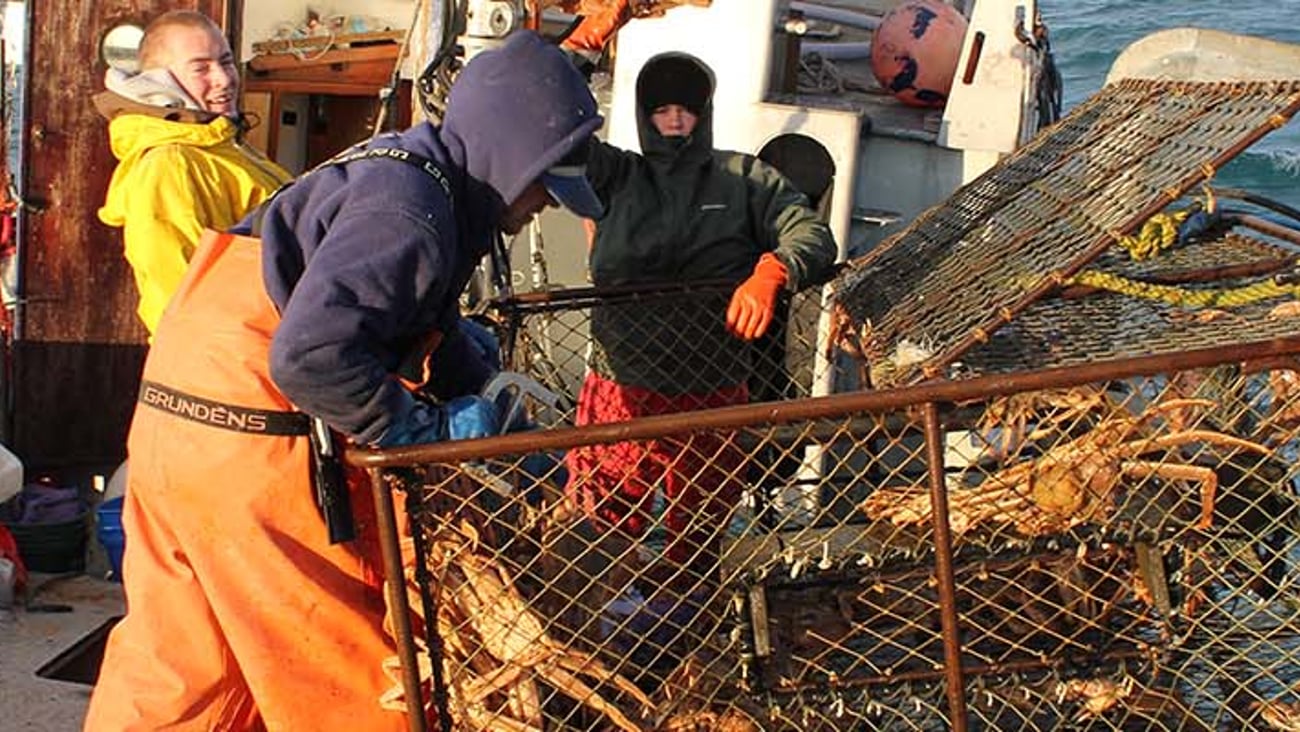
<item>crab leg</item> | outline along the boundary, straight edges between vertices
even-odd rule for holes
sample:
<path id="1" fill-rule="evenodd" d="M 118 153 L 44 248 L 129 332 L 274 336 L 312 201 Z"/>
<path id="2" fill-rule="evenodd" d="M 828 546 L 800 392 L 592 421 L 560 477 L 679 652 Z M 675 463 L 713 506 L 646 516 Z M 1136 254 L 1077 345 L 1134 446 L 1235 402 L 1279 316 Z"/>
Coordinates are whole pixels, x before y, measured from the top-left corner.
<path id="1" fill-rule="evenodd" d="M 1195 527 L 1201 530 L 1209 529 L 1213 522 L 1213 514 L 1218 483 L 1217 473 L 1205 466 L 1158 464 L 1135 461 L 1121 463 L 1121 471 L 1124 476 L 1140 479 L 1154 477 L 1170 480 L 1183 480 L 1201 483 L 1201 513 Z"/>
<path id="2" fill-rule="evenodd" d="M 606 716 L 614 725 L 625 732 L 642 732 L 641 728 L 628 719 L 619 708 L 607 701 L 577 677 L 556 664 L 548 664 L 543 670 L 542 675 L 549 682 L 553 684 L 571 698 Z"/>
<path id="3" fill-rule="evenodd" d="M 596 659 L 587 655 L 574 652 L 560 657 L 557 662 L 560 667 L 574 673 L 590 676 L 600 681 L 613 684 L 617 689 L 630 696 L 647 709 L 651 709 L 655 706 L 651 699 L 638 687 L 626 678 L 621 675 L 610 670 Z"/>
<path id="4" fill-rule="evenodd" d="M 1164 435 L 1154 438 L 1147 443 L 1143 443 L 1144 447 L 1143 452 L 1148 452 L 1144 445 L 1150 445 L 1152 449 L 1160 448 L 1177 447 L 1187 443 L 1202 442 L 1256 452 L 1260 454 L 1267 455 L 1271 453 L 1270 449 L 1256 442 L 1210 430 L 1188 430 L 1180 432 Z"/>

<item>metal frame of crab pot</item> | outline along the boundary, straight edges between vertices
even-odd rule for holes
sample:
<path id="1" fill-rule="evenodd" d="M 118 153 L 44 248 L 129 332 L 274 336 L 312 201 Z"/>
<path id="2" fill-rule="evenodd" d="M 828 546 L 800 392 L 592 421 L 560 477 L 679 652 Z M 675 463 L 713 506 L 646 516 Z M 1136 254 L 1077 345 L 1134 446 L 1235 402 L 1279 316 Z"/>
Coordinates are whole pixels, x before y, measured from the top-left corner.
<path id="1" fill-rule="evenodd" d="M 1118 699 L 1135 699 L 1134 677 L 1123 671 L 1126 684 L 1106 684 L 1091 698 L 1087 690 L 1106 681 L 1087 677 L 1088 668 L 1113 672 L 1129 663 L 1157 662 L 1163 646 L 1178 644 L 1174 637 L 1089 656 L 1063 654 L 985 662 L 964 653 L 970 632 L 954 578 L 974 566 L 949 525 L 949 431 L 970 429 L 969 406 L 1015 395 L 1244 364 L 1248 369 L 1295 368 L 1300 364 L 1300 336 L 1169 354 L 905 387 L 648 417 L 621 423 L 537 430 L 497 437 L 388 450 L 353 450 L 347 458 L 369 470 L 380 527 L 387 592 L 404 697 L 421 701 L 407 706 L 409 728 L 425 729 L 431 718 L 444 729 L 452 728 L 452 710 L 448 709 L 448 676 L 439 656 L 447 643 L 434 620 L 418 628 L 411 618 L 437 618 L 438 578 L 419 553 L 428 553 L 419 529 L 433 509 L 473 512 L 481 493 L 464 502 L 429 503 L 430 494 L 443 490 L 415 472 L 435 466 L 455 473 L 461 465 L 492 465 L 494 459 L 608 443 L 688 436 L 693 433 L 720 432 L 778 439 L 799 425 L 806 440 L 823 434 L 812 425 L 837 425 L 851 432 L 864 419 L 898 420 L 923 433 L 923 453 L 914 457 L 922 464 L 932 512 L 924 546 L 906 549 L 907 567 L 920 573 L 932 592 L 924 595 L 925 615 L 940 618 L 943 653 L 927 667 L 910 666 L 898 673 L 807 673 L 801 681 L 775 675 L 764 664 L 774 662 L 768 612 L 775 612 L 773 590 L 763 588 L 774 567 L 794 578 L 798 561 L 788 567 L 756 548 L 735 561 L 767 565 L 768 576 L 736 566 L 722 580 L 729 601 L 727 663 L 718 664 L 736 693 L 714 697 L 716 710 L 695 709 L 693 719 L 707 719 L 717 726 L 726 709 L 744 709 L 749 724 L 734 728 L 787 728 L 813 720 L 813 728 L 854 728 L 849 719 L 880 719 L 881 709 L 890 706 L 934 707 L 932 716 L 958 730 L 978 728 L 989 716 L 971 714 L 986 696 L 991 703 L 999 680 L 1057 679 L 1036 703 L 1069 707 L 1054 719 L 1060 724 L 1084 701 L 1076 719 L 1101 724 Z M 802 541 L 814 564 L 822 552 L 822 581 L 833 583 L 854 565 L 860 549 L 827 549 L 828 532 L 863 533 L 861 522 L 848 520 L 817 529 L 787 525 L 779 541 L 787 552 Z M 707 728 L 707 722 L 672 722 L 689 710 L 643 709 L 633 728 L 655 729 Z M 1268 725 L 1293 710 L 1280 698 L 1234 702 L 1234 714 L 1254 714 Z M 417 557 L 404 556 L 399 514 L 412 521 Z M 751 529 L 769 543 L 782 532 L 753 523 Z M 413 607 L 405 586 L 414 577 L 423 607 Z M 897 728 L 922 728 L 900 712 L 893 712 Z M 430 663 L 421 663 L 419 638 L 425 638 Z M 637 719 L 636 705 L 624 705 L 628 720 Z M 993 571 L 990 557 L 979 562 L 981 572 Z M 888 546 L 875 546 L 881 559 L 889 556 Z M 1243 627 L 1222 629 L 1226 635 L 1248 631 Z M 865 572 L 841 581 L 862 583 Z M 1010 543 L 1026 553 L 1032 542 Z M 891 688 L 907 688 L 905 696 L 891 695 Z M 1038 711 L 1021 719 L 1031 727 Z M 805 576 L 819 573 L 805 562 Z M 572 646 L 590 647 L 574 636 Z M 402 512 L 393 494 L 403 494 Z M 1295 489 L 1282 492 L 1295 502 Z M 1195 718 L 1187 706 L 1177 712 Z"/>

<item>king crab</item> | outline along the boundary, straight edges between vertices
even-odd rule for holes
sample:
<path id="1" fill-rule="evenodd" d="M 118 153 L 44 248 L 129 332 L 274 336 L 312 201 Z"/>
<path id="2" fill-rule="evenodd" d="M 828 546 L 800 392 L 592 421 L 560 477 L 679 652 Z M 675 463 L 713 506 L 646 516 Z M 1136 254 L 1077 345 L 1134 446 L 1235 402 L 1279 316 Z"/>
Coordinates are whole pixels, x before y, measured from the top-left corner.
<path id="1" fill-rule="evenodd" d="M 979 486 L 949 491 L 949 510 L 951 530 L 958 535 L 985 521 L 1009 521 L 1026 537 L 1059 533 L 1084 522 L 1105 522 L 1114 506 L 1114 497 L 1127 479 L 1140 481 L 1151 478 L 1195 483 L 1200 485 L 1200 514 L 1195 526 L 1202 530 L 1211 527 L 1219 476 L 1210 467 L 1150 458 L 1157 454 L 1168 457 L 1187 445 L 1209 444 L 1268 455 L 1271 451 L 1261 444 L 1209 429 L 1181 428 L 1182 415 L 1192 408 L 1214 406 L 1209 400 L 1174 399 L 1153 406 L 1137 416 L 1126 414 L 1104 418 L 1084 435 L 1054 446 L 1036 458 L 1025 460 L 993 473 Z M 860 506 L 873 519 L 887 518 L 899 526 L 929 522 L 933 513 L 928 491 L 909 488 L 877 490 Z M 1167 429 L 1175 422 L 1181 427 L 1161 433 L 1153 427 L 1162 423 Z"/>
<path id="2" fill-rule="evenodd" d="M 1013 466 L 990 476 L 995 485 L 1011 485 L 1028 495 L 1037 515 L 1029 518 L 1030 533 L 1038 534 L 1062 531 L 1080 523 L 1106 519 L 1113 505 L 1113 497 L 1123 478 L 1142 480 L 1152 478 L 1199 483 L 1201 513 L 1195 527 L 1204 530 L 1212 525 L 1218 478 L 1213 469 L 1204 466 L 1143 459 L 1154 453 L 1169 453 L 1187 445 L 1203 443 L 1268 455 L 1271 450 L 1257 443 L 1209 429 L 1183 429 L 1163 434 L 1153 434 L 1149 428 L 1161 415 L 1195 406 L 1214 406 L 1209 400 L 1177 399 L 1158 404 L 1137 417 L 1124 416 L 1107 419 L 1079 438 L 1050 449 L 1038 459 Z"/>

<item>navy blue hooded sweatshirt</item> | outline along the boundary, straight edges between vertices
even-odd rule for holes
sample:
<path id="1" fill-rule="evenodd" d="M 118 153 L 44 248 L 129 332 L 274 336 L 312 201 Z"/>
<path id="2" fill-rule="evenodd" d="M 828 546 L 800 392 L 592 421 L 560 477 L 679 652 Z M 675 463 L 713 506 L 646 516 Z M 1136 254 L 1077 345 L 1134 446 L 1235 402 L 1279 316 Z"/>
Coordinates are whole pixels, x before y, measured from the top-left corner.
<path id="1" fill-rule="evenodd" d="M 267 204 L 261 223 L 264 285 L 282 318 L 271 345 L 270 370 L 275 385 L 303 411 L 320 418 L 363 443 L 377 443 L 391 429 L 401 430 L 414 415 L 416 400 L 394 374 L 432 330 L 451 331 L 458 315 L 458 298 L 481 257 L 490 250 L 505 208 L 548 168 L 587 141 L 603 122 L 584 80 L 560 51 L 531 31 L 515 32 L 501 48 L 477 55 L 453 84 L 442 126 L 422 123 L 405 132 L 377 137 L 366 146 L 407 150 L 436 162 L 451 184 L 450 198 L 436 180 L 417 167 L 397 160 L 370 159 L 322 167 L 301 177 Z M 251 219 L 234 230 L 249 233 Z"/>

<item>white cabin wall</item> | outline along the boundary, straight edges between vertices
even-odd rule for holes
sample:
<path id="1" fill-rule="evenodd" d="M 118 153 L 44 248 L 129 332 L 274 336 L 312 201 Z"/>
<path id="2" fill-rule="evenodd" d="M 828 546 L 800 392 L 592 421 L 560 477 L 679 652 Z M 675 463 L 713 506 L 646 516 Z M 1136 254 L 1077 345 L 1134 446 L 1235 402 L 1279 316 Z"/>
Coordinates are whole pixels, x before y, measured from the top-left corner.
<path id="1" fill-rule="evenodd" d="M 309 96 L 304 94 L 283 94 L 281 98 L 281 118 L 294 120 L 291 125 L 282 119 L 277 140 L 277 161 L 288 171 L 304 171 L 307 166 L 307 131 L 309 123 Z"/>
<path id="2" fill-rule="evenodd" d="M 1035 72 L 1032 51 L 1017 38 L 1017 28 L 1031 28 L 1037 9 L 1035 0 L 982 0 L 976 5 L 964 43 L 960 61 L 944 112 L 939 138 L 939 145 L 986 155 L 972 155 L 965 178 L 970 181 L 998 161 L 1001 155 L 1010 154 L 1032 137 L 1039 125 L 1032 93 Z M 965 65 L 972 56 L 976 35 L 983 40 L 972 78 L 965 80 Z M 990 109 L 999 110 L 999 114 L 989 114 Z"/>
<path id="3" fill-rule="evenodd" d="M 854 211 L 867 216 L 877 212 L 901 215 L 897 223 L 879 226 L 854 222 L 850 239 L 846 244 L 849 257 L 860 256 L 903 227 L 917 215 L 948 196 L 964 182 L 964 153 L 925 141 L 887 135 L 873 135 L 863 138 L 854 190 Z"/>
<path id="4" fill-rule="evenodd" d="M 714 100 L 714 140 L 717 147 L 739 149 L 750 141 L 742 131 L 753 124 L 748 121 L 750 107 L 764 98 L 768 85 L 775 7 L 771 0 L 715 0 L 710 7 L 678 7 L 661 17 L 636 21 L 620 30 L 614 76 L 614 93 L 609 124 L 611 144 L 636 150 L 639 146 L 635 117 L 635 79 L 647 59 L 664 51 L 683 51 L 697 56 L 711 67 L 716 77 Z"/>

